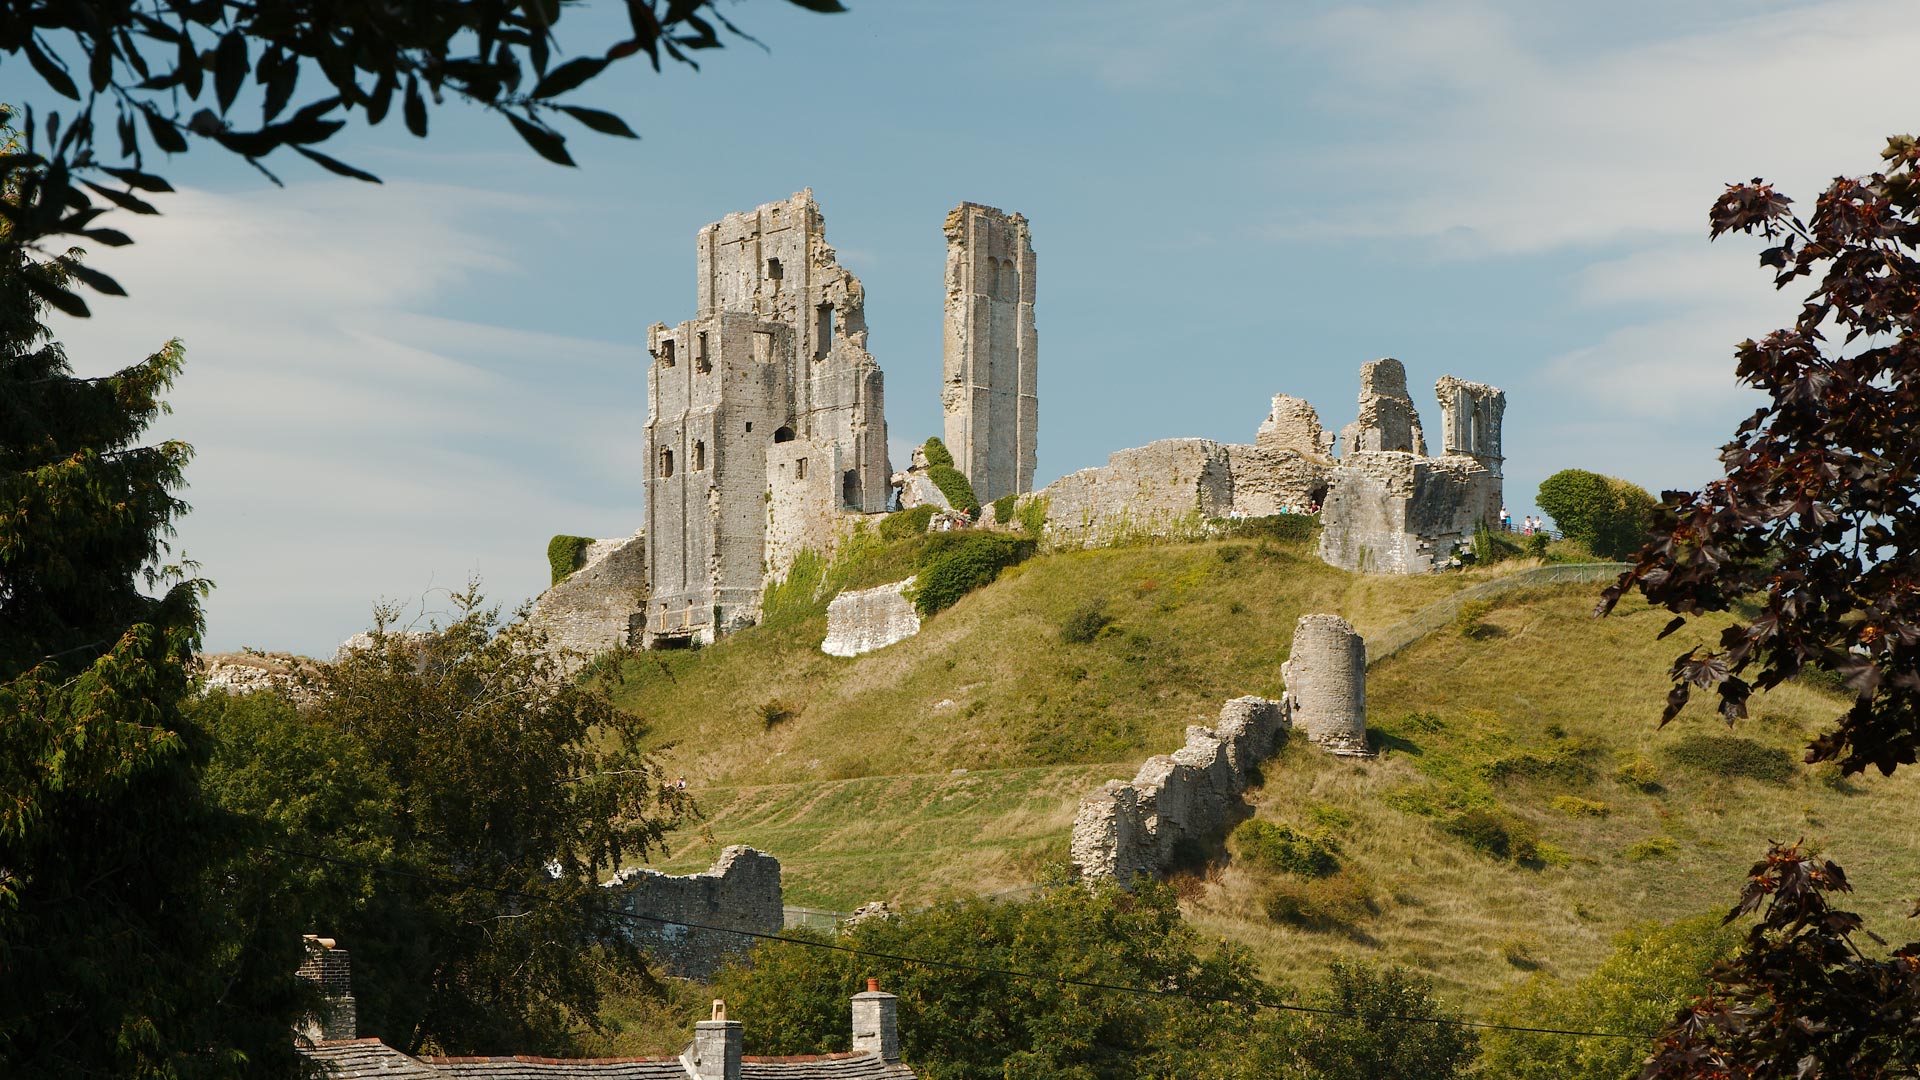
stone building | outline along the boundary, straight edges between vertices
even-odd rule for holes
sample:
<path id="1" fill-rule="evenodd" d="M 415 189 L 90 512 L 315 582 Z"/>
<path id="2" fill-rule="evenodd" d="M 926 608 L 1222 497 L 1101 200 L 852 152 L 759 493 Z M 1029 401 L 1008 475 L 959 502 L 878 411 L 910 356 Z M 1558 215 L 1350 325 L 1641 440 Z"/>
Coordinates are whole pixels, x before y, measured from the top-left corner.
<path id="1" fill-rule="evenodd" d="M 746 954 L 757 941 L 751 934 L 778 934 L 784 925 L 781 866 L 776 858 L 748 846 L 727 846 L 707 871 L 680 877 L 645 868 L 627 869 L 605 884 L 618 909 L 631 915 L 624 932 L 670 974 L 697 979 L 709 979 L 726 961 Z"/>
<path id="2" fill-rule="evenodd" d="M 1026 218 L 966 201 L 949 213 L 944 226 L 947 239 L 943 398 L 945 443 L 982 503 L 1031 490 L 1036 464 L 1037 428 L 1037 336 L 1034 319 L 1036 261 Z"/>
<path id="3" fill-rule="evenodd" d="M 884 511 L 890 490 L 882 373 L 866 347 L 863 288 L 857 278 L 838 264 L 810 189 L 706 226 L 697 235 L 697 316 L 672 328 L 660 323 L 649 328 L 648 420 L 645 428 L 647 597 L 641 643 L 650 647 L 705 641 L 756 622 L 772 542 L 777 556 L 830 540 L 836 516 Z"/>

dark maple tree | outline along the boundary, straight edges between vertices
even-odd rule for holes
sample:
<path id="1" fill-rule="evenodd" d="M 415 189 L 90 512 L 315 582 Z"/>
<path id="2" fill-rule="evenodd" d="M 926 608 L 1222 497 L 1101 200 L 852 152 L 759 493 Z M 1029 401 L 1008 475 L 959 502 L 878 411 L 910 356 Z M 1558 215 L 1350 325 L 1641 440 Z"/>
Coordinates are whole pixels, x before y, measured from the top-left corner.
<path id="1" fill-rule="evenodd" d="M 1915 337 L 1920 297 L 1920 143 L 1898 135 L 1883 150 L 1884 172 L 1834 179 L 1803 222 L 1787 197 L 1760 180 L 1728 186 L 1709 212 L 1712 237 L 1738 231 L 1770 241 L 1759 256 L 1780 289 L 1806 278 L 1812 285 L 1794 325 L 1737 347 L 1737 376 L 1771 400 L 1742 423 L 1721 454 L 1725 474 L 1698 492 L 1666 492 L 1635 565 L 1605 592 L 1598 613 L 1607 614 L 1632 589 L 1674 613 L 1663 638 L 1707 612 L 1737 612 L 1716 643 L 1701 643 L 1676 656 L 1663 725 L 1682 710 L 1695 690 L 1713 691 L 1720 715 L 1731 725 L 1746 716 L 1748 697 L 1811 669 L 1835 675 L 1853 698 L 1848 708 L 1807 747 L 1807 762 L 1835 761 L 1847 775 L 1873 767 L 1885 775 L 1914 762 L 1920 738 L 1920 340 Z M 1669 1024 L 1642 1073 L 1643 1080 L 1912 1077 L 1920 1063 L 1920 943 L 1875 955 L 1886 944 L 1830 899 L 1851 889 L 1842 868 L 1792 845 L 1773 845 L 1726 921 L 1758 916 L 1741 951 L 1711 972 L 1712 989 Z"/>

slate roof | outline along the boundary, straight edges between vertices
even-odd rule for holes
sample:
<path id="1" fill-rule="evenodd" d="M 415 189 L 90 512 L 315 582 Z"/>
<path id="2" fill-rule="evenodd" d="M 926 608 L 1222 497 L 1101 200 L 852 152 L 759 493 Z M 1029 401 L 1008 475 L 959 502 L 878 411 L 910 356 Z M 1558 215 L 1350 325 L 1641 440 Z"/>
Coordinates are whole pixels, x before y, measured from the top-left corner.
<path id="1" fill-rule="evenodd" d="M 526 1056 L 414 1058 L 384 1045 L 377 1038 L 318 1043 L 301 1051 L 322 1065 L 327 1080 L 688 1080 L 689 1073 L 677 1058 L 630 1058 L 562 1059 Z M 887 1062 L 872 1051 L 787 1057 L 743 1056 L 741 1080 L 917 1080 L 913 1071 L 905 1065 Z"/>

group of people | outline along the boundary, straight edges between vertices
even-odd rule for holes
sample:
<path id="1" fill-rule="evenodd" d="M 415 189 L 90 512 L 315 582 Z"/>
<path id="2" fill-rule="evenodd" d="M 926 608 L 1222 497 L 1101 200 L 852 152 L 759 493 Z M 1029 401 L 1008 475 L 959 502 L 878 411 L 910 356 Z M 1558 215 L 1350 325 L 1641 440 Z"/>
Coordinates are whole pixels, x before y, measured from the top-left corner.
<path id="1" fill-rule="evenodd" d="M 1531 515 L 1526 515 L 1523 520 L 1521 531 L 1523 535 L 1531 536 L 1537 534 L 1551 535 L 1544 518 Z M 1515 531 L 1508 508 L 1503 505 L 1498 513 L 1502 531 L 1511 532 Z"/>
<path id="2" fill-rule="evenodd" d="M 1317 515 L 1321 513 L 1321 506 L 1318 501 L 1310 501 L 1304 504 L 1296 504 L 1290 503 L 1282 505 L 1281 512 L 1287 514 Z"/>

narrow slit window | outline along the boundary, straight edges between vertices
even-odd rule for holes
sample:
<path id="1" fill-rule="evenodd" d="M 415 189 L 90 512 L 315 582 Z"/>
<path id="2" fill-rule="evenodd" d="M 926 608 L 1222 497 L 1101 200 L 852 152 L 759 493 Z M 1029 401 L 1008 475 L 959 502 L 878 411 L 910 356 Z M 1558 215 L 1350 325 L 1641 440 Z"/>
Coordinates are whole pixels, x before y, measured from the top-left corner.
<path id="1" fill-rule="evenodd" d="M 697 334 L 695 356 L 696 370 L 703 373 L 711 371 L 711 365 L 708 348 L 708 332 L 702 331 Z"/>
<path id="2" fill-rule="evenodd" d="M 803 480 L 806 478 L 807 470 L 807 459 L 799 457 L 796 461 L 795 477 L 796 481 Z"/>
<path id="3" fill-rule="evenodd" d="M 675 341 L 671 338 L 663 338 L 661 342 L 660 361 L 664 366 L 674 366 L 675 360 Z"/>
<path id="4" fill-rule="evenodd" d="M 691 470 L 697 472 L 706 470 L 706 449 L 703 441 L 696 441 L 693 446 Z"/>
<path id="5" fill-rule="evenodd" d="M 659 467 L 659 478 L 671 478 L 674 472 L 673 450 L 663 448 L 660 452 Z"/>
<path id="6" fill-rule="evenodd" d="M 833 343 L 833 322 L 834 310 L 831 304 L 819 306 L 816 312 L 815 359 L 823 359 L 828 355 Z"/>

